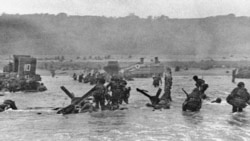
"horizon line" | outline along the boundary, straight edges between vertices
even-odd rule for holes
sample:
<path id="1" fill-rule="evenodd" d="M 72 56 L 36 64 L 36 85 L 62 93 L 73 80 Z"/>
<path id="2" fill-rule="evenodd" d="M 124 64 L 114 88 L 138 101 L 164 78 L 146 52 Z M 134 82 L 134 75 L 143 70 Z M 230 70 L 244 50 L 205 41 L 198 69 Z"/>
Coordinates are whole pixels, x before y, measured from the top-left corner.
<path id="1" fill-rule="evenodd" d="M 141 17 L 133 13 L 129 13 L 128 15 L 124 16 L 113 16 L 97 15 L 79 15 L 69 14 L 64 12 L 56 13 L 57 14 L 53 13 L 32 13 L 24 14 L 16 13 L 11 14 L 3 12 L 2 11 L 1 17 L 6 15 L 9 16 L 19 16 L 36 15 L 46 15 L 59 16 L 61 14 L 62 16 L 71 17 L 97 17 L 114 18 L 120 18 L 131 17 L 129 16 L 134 17 L 136 17 L 142 19 L 148 19 L 150 16 L 152 19 L 156 19 L 160 17 L 165 17 L 167 19 L 198 19 L 213 18 L 225 16 L 229 16 L 237 18 L 243 17 L 248 18 L 250 18 L 250 16 L 238 16 L 234 13 L 230 13 L 222 15 L 216 15 L 203 17 L 189 18 L 176 18 L 170 17 L 166 15 L 161 15 L 157 16 L 149 15 L 146 17 Z"/>

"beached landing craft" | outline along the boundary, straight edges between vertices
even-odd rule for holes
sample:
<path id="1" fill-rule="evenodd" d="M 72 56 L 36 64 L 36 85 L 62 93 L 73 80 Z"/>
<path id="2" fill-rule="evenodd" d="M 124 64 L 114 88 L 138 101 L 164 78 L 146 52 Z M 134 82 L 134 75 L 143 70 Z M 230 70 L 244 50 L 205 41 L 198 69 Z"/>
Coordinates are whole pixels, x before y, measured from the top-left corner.
<path id="1" fill-rule="evenodd" d="M 158 60 L 158 56 L 157 58 L 156 56 L 154 62 L 149 63 L 145 63 L 144 60 L 144 58 L 140 58 L 140 62 L 134 64 L 127 67 L 121 68 L 119 65 L 118 61 L 109 61 L 107 65 L 104 68 L 105 71 L 112 76 L 115 75 L 121 75 L 127 80 L 133 80 L 133 78 L 148 78 L 154 76 L 163 76 L 163 75 L 165 68 L 163 64 Z"/>
<path id="2" fill-rule="evenodd" d="M 164 72 L 164 65 L 159 61 L 158 57 L 155 57 L 155 59 L 153 63 L 146 63 L 144 62 L 144 58 L 140 58 L 140 62 L 137 63 L 128 67 L 124 68 L 123 67 L 124 74 L 125 76 L 129 76 L 135 78 L 148 78 L 153 76 L 154 75 L 158 75 L 162 76 Z"/>
<path id="3" fill-rule="evenodd" d="M 36 58 L 34 58 L 28 55 L 14 55 L 13 58 L 13 62 L 11 62 L 3 68 L 3 73 L 0 74 L 0 89 L 7 89 L 11 92 L 21 91 L 30 92 L 43 91 L 47 90 L 45 86 L 41 83 L 40 85 L 39 81 L 41 81 L 41 79 L 40 75 L 36 74 L 36 65 L 37 61 Z"/>

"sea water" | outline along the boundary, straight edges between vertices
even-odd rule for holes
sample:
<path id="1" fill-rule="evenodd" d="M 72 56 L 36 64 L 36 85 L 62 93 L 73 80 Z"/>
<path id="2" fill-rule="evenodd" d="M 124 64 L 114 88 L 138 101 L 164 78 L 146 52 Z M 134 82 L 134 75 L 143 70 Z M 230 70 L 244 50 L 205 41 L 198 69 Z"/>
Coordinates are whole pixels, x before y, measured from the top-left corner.
<path id="1" fill-rule="evenodd" d="M 151 78 L 143 79 L 136 79 L 127 83 L 132 89 L 128 105 L 124 104 L 121 106 L 129 108 L 127 110 L 107 111 L 101 111 L 90 113 L 73 114 L 64 116 L 57 114 L 52 107 L 62 107 L 69 104 L 70 100 L 62 90 L 60 90 L 60 86 L 65 86 L 69 91 L 73 92 L 76 96 L 81 96 L 94 86 L 77 82 L 70 76 L 57 76 L 53 78 L 49 76 L 42 76 L 43 82 L 47 87 L 49 91 L 38 93 L 24 93 L 20 92 L 14 93 L 5 92 L 5 96 L 0 97 L 0 100 L 11 99 L 15 101 L 19 110 L 14 111 L 10 110 L 0 113 L 0 140 L 31 141 L 168 141 L 236 141 L 245 141 L 250 140 L 250 111 L 248 106 L 243 113 L 231 113 L 232 107 L 226 103 L 225 98 L 237 84 L 231 83 L 231 76 L 203 76 L 203 79 L 210 85 L 206 93 L 211 99 L 203 101 L 202 109 L 198 112 L 182 112 L 182 104 L 186 97 L 180 88 L 184 88 L 189 94 L 195 86 L 191 75 L 189 76 L 173 76 L 172 98 L 171 109 L 153 111 L 153 109 L 145 106 L 150 100 L 140 93 L 136 92 L 136 88 L 148 90 L 150 95 L 155 95 L 158 89 L 153 87 Z M 222 98 L 222 103 L 218 104 L 210 102 L 218 97 Z M 250 80 L 236 80 L 245 82 L 246 88 L 250 89 Z"/>

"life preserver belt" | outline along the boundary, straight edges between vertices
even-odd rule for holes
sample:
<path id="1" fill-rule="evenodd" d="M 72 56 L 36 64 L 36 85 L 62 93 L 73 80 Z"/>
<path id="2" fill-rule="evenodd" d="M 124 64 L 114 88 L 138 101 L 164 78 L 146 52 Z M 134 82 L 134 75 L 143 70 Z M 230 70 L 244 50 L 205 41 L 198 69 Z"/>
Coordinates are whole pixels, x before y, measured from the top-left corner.
<path id="1" fill-rule="evenodd" d="M 140 67 L 140 65 L 138 64 L 134 67 L 137 69 L 141 68 Z"/>

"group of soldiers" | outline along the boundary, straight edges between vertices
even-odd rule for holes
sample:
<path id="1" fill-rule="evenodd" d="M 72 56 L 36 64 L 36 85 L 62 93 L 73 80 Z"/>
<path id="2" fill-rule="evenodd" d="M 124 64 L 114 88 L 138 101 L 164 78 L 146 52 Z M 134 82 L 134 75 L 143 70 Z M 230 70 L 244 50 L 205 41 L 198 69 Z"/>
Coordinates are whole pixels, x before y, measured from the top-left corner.
<path id="1" fill-rule="evenodd" d="M 182 110 L 184 111 L 188 110 L 193 111 L 198 111 L 201 109 L 202 103 L 202 99 L 206 99 L 207 97 L 205 93 L 208 87 L 208 83 L 207 85 L 204 80 L 195 75 L 194 77 L 193 75 L 193 79 L 195 82 L 195 87 L 191 93 L 189 94 L 183 89 L 182 89 L 186 95 L 187 97 L 184 102 L 182 106 Z M 165 76 L 165 83 L 164 87 L 165 91 L 162 97 L 160 98 L 158 98 L 160 93 L 160 91 L 157 92 L 156 96 L 149 96 L 145 91 L 138 89 L 136 90 L 139 92 L 140 92 L 145 95 L 151 99 L 151 104 L 147 104 L 147 106 L 151 106 L 155 108 L 160 106 L 159 105 L 158 103 L 161 103 L 161 101 L 160 100 L 164 98 L 167 103 L 171 102 L 172 100 L 171 94 L 172 82 L 171 69 L 167 74 L 169 75 L 167 76 Z M 157 75 L 153 76 L 153 86 L 156 87 L 157 87 L 162 84 L 161 76 L 160 75 Z M 153 101 L 159 101 L 157 102 L 153 102 L 152 103 L 152 99 L 157 99 Z"/>
<path id="2" fill-rule="evenodd" d="M 75 104 L 74 108 L 70 108 L 70 110 L 67 109 L 67 107 L 60 111 L 59 113 L 65 114 L 74 113 L 84 112 L 88 111 L 90 112 L 95 111 L 99 109 L 104 110 L 115 110 L 120 109 L 120 105 L 123 103 L 129 104 L 129 100 L 131 87 L 127 87 L 127 82 L 121 77 L 117 76 L 113 76 L 110 81 L 107 85 L 105 85 L 106 81 L 104 77 L 95 78 L 96 82 L 95 86 L 91 89 L 89 93 L 85 94 L 87 96 L 91 96 L 94 98 L 87 98 L 78 102 L 80 98 L 76 98 L 72 99 L 71 105 L 76 102 L 78 104 Z"/>
<path id="3" fill-rule="evenodd" d="M 44 85 L 44 84 L 37 81 L 24 79 L 25 78 L 18 78 L 20 79 L 15 78 L 12 78 L 8 79 L 0 79 L 0 90 L 2 90 L 6 91 L 6 90 L 13 93 L 19 91 L 46 91 L 47 89 Z"/>
<path id="4" fill-rule="evenodd" d="M 92 93 L 94 98 L 95 104 L 95 108 L 98 109 L 100 104 L 102 111 L 108 107 L 110 110 L 111 104 L 113 109 L 118 109 L 120 103 L 124 102 L 128 104 L 128 102 L 130 87 L 126 88 L 127 82 L 121 78 L 117 77 L 113 77 L 108 85 L 104 86 L 105 79 L 97 78 L 96 91 Z M 183 90 L 187 96 L 187 97 L 183 103 L 182 108 L 183 111 L 189 110 L 192 111 L 199 111 L 202 106 L 202 102 L 204 99 L 208 99 L 208 97 L 205 93 L 209 86 L 204 80 L 195 75 L 193 79 L 195 82 L 195 87 L 189 95 L 183 88 Z M 239 82 L 237 89 L 236 87 L 227 98 L 227 102 L 232 105 L 232 112 L 241 112 L 243 108 L 245 108 L 250 101 L 250 96 L 245 87 L 243 82 Z M 167 103 L 165 108 L 169 108 L 169 104 L 172 100 L 171 95 L 172 77 L 165 77 L 165 87 L 168 88 L 164 88 L 165 92 L 161 98 L 158 98 L 161 92 L 160 88 L 155 96 L 150 96 L 146 90 L 137 89 L 137 91 L 143 94 L 149 98 L 152 104 L 147 104 L 147 106 L 153 107 L 157 110 L 157 107 L 163 107 L 161 103 Z M 162 83 L 161 76 L 156 74 L 153 78 L 153 86 L 156 87 L 160 86 Z M 222 101 L 221 98 L 218 98 L 212 102 L 220 103 Z"/>
<path id="5" fill-rule="evenodd" d="M 188 110 L 193 111 L 199 111 L 201 109 L 202 103 L 202 99 L 206 99 L 207 97 L 205 93 L 205 92 L 209 86 L 210 85 L 206 84 L 204 80 L 195 75 L 194 77 L 193 75 L 193 79 L 195 82 L 195 86 L 196 86 L 190 94 L 188 94 L 183 88 L 184 93 L 188 96 L 187 97 L 182 106 L 182 110 L 184 111 Z"/>
<path id="6" fill-rule="evenodd" d="M 183 104 L 183 111 L 189 110 L 192 111 L 199 111 L 202 105 L 202 99 L 204 99 L 208 98 L 205 92 L 207 90 L 208 86 L 203 79 L 201 79 L 196 76 L 194 76 L 193 79 L 196 83 L 196 87 L 193 90 L 191 94 L 187 94 L 184 89 L 184 91 L 187 95 L 187 97 Z M 227 96 L 226 100 L 231 106 L 232 104 L 232 112 L 242 112 L 243 110 L 247 105 L 248 104 L 250 104 L 250 95 L 245 87 L 245 85 L 243 82 L 239 82 L 237 85 L 237 87 L 233 89 L 233 91 Z M 217 102 L 215 103 L 219 103 L 221 102 L 221 98 L 217 98 L 216 100 L 212 101 L 212 103 Z"/>
<path id="7" fill-rule="evenodd" d="M 95 82 L 95 86 L 87 93 L 81 97 L 76 97 L 72 96 L 72 101 L 70 105 L 59 110 L 58 113 L 68 114 L 73 113 L 97 111 L 98 109 L 105 110 L 114 110 L 121 109 L 120 106 L 123 102 L 124 103 L 128 104 L 130 95 L 131 88 L 127 86 L 127 82 L 121 77 L 117 75 L 112 77 L 106 86 L 106 78 L 100 75 L 95 75 Z M 202 100 L 209 98 L 205 93 L 209 86 L 204 80 L 195 75 L 193 79 L 195 82 L 195 87 L 189 95 L 183 88 L 183 90 L 187 97 L 183 103 L 182 108 L 183 111 L 199 111 L 202 106 Z M 149 98 L 152 103 L 146 105 L 152 107 L 155 109 L 159 109 L 163 108 L 168 109 L 170 105 L 169 104 L 172 100 L 171 96 L 172 78 L 171 71 L 169 71 L 168 75 L 165 75 L 164 93 L 160 99 L 159 96 L 161 92 L 160 88 L 155 96 L 150 96 L 146 90 L 138 89 L 137 87 L 137 91 L 143 94 Z M 239 82 L 236 88 L 227 96 L 226 100 L 232 107 L 232 112 L 242 112 L 245 107 L 250 103 L 250 95 L 245 87 L 245 85 L 243 82 Z M 13 101 L 7 101 L 0 106 L 0 112 L 2 107 L 2 109 L 14 107 L 15 110 L 17 108 L 13 105 Z M 162 83 L 161 76 L 156 76 L 156 78 L 153 78 L 153 85 L 156 87 Z M 18 83 L 24 86 L 29 82 L 23 81 Z M 214 102 L 219 103 L 221 102 L 221 98 L 217 98 Z M 10 91 L 16 91 L 9 87 Z M 74 73 L 73 78 L 77 80 Z M 0 84 L 2 85 L 2 81 Z"/>
<path id="8" fill-rule="evenodd" d="M 74 80 L 79 82 L 80 83 L 90 83 L 90 85 L 92 85 L 97 84 L 97 80 L 101 78 L 104 78 L 105 80 L 107 79 L 107 75 L 103 73 L 101 73 L 97 71 L 92 71 L 94 72 L 86 72 L 82 73 L 79 75 L 78 76 L 75 72 L 73 75 L 73 78 Z"/>

